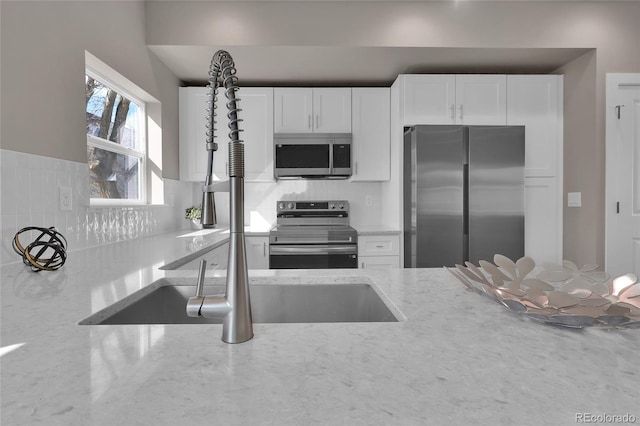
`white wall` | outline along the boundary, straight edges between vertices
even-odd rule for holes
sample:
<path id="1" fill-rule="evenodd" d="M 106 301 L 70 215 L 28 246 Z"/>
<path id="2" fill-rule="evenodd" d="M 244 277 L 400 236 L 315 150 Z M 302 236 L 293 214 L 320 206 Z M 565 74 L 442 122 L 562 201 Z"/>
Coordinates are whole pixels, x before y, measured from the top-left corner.
<path id="1" fill-rule="evenodd" d="M 369 226 L 383 225 L 381 211 L 383 200 L 381 196 L 381 183 L 375 182 L 350 182 L 346 180 L 283 180 L 276 183 L 245 183 L 245 225 L 276 224 L 276 202 L 280 200 L 349 200 L 351 209 L 350 224 L 355 228 Z M 216 193 L 215 195 L 218 223 L 229 224 L 229 214 L 228 193 Z M 202 185 L 194 184 L 194 200 L 196 205 L 201 204 L 201 194 L 200 189 Z M 371 207 L 366 205 L 366 196 L 371 196 L 372 202 Z"/>
<path id="2" fill-rule="evenodd" d="M 0 150 L 1 202 L 0 264 L 17 262 L 22 260 L 11 248 L 11 242 L 16 232 L 26 226 L 49 227 L 53 226 L 67 239 L 69 252 L 95 246 L 133 239 L 189 227 L 189 223 L 184 218 L 184 206 L 188 206 L 191 201 L 191 184 L 165 179 L 165 198 L 170 204 L 123 207 L 90 208 L 88 204 L 89 196 L 89 173 L 87 164 L 6 150 Z M 72 211 L 62 211 L 59 207 L 58 186 L 72 187 Z M 24 234 L 20 241 L 24 247 L 36 237 Z"/>

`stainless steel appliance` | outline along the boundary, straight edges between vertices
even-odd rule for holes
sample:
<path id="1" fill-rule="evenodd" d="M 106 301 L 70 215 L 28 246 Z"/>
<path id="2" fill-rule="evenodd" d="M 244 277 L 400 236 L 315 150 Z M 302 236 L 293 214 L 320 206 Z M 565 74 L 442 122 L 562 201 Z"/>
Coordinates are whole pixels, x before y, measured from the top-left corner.
<path id="1" fill-rule="evenodd" d="M 340 133 L 323 134 L 313 133 L 276 133 L 274 137 L 274 155 L 275 161 L 274 176 L 279 179 L 308 178 L 345 179 L 351 176 L 351 147 L 352 135 Z"/>
<path id="2" fill-rule="evenodd" d="M 315 269 L 338 268 L 357 268 L 357 231 L 349 225 L 349 203 L 345 201 L 278 201 L 277 206 L 277 213 L 276 226 L 270 231 L 269 242 L 269 259 L 270 269 Z"/>
<path id="3" fill-rule="evenodd" d="M 412 127 L 404 133 L 404 267 L 433 267 L 452 266 L 470 261 L 476 264 L 480 260 L 492 261 L 495 254 L 502 254 L 514 260 L 524 256 L 524 126 L 466 126 L 431 125 Z"/>

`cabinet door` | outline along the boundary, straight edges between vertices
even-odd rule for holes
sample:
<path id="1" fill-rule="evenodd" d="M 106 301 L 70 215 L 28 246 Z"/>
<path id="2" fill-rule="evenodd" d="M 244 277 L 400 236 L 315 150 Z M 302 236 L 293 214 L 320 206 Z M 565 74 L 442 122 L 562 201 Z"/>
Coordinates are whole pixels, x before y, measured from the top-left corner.
<path id="1" fill-rule="evenodd" d="M 319 133 L 351 133 L 352 129 L 351 116 L 351 105 L 352 97 L 351 88 L 313 88 L 313 124 L 314 132 Z"/>
<path id="2" fill-rule="evenodd" d="M 269 256 L 268 252 L 269 238 L 265 236 L 249 236 L 245 235 L 247 262 L 248 269 L 269 269 Z"/>
<path id="3" fill-rule="evenodd" d="M 274 133 L 309 133 L 313 131 L 312 122 L 312 118 L 313 104 L 312 100 L 313 92 L 311 88 L 274 88 Z"/>
<path id="4" fill-rule="evenodd" d="M 390 88 L 352 88 L 352 134 L 353 170 L 352 181 L 387 181 L 390 177 Z"/>
<path id="5" fill-rule="evenodd" d="M 239 104 L 241 111 L 237 115 L 243 120 L 239 127 L 244 131 L 239 134 L 245 145 L 245 181 L 260 181 L 265 182 L 274 180 L 273 173 L 273 88 L 241 88 L 238 90 Z"/>
<path id="6" fill-rule="evenodd" d="M 506 125 L 506 75 L 455 75 L 456 85 L 455 91 L 456 95 L 456 123 L 468 125 Z"/>
<path id="7" fill-rule="evenodd" d="M 403 125 L 434 124 L 455 124 L 455 95 L 456 91 L 454 75 L 403 75 L 404 82 L 402 91 L 403 107 Z"/>
<path id="8" fill-rule="evenodd" d="M 553 178 L 525 178 L 525 255 L 533 258 L 538 266 L 548 262 L 561 265 L 562 257 L 562 198 L 558 190 L 557 179 Z"/>
<path id="9" fill-rule="evenodd" d="M 208 89 L 204 87 L 184 87 L 179 89 L 179 129 L 180 179 L 184 181 L 204 182 L 207 170 L 206 131 L 206 125 L 208 102 Z M 214 167 L 214 180 L 225 180 L 224 168 Z M 220 157 L 219 150 L 213 157 Z M 224 165 L 224 159 L 221 164 Z"/>
<path id="10" fill-rule="evenodd" d="M 509 75 L 507 79 L 507 125 L 525 125 L 525 176 L 538 177 L 550 177 L 558 175 L 558 158 L 561 158 L 562 150 L 562 99 L 560 87 L 562 77 L 554 75 Z"/>

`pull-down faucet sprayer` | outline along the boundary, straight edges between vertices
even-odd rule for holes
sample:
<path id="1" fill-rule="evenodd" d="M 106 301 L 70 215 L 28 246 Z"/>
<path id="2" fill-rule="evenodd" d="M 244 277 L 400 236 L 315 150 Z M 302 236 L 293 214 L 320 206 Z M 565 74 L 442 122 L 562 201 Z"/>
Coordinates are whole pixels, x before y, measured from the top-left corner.
<path id="1" fill-rule="evenodd" d="M 207 124 L 207 138 L 208 164 L 206 181 L 203 187 L 202 222 L 205 226 L 213 223 L 213 195 L 213 190 L 224 191 L 227 185 L 213 184 L 213 156 L 218 147 L 215 141 L 215 123 L 217 90 L 221 82 L 225 89 L 227 115 L 229 122 L 229 175 L 228 190 L 230 194 L 230 236 L 225 295 L 204 296 L 197 291 L 196 295 L 188 300 L 186 308 L 188 316 L 223 317 L 223 329 L 222 340 L 227 343 L 239 343 L 249 340 L 253 337 L 252 320 L 244 232 L 244 145 L 239 138 L 240 129 L 237 124 L 241 121 L 237 116 L 239 100 L 236 96 L 237 84 L 236 70 L 231 54 L 221 49 L 213 55 L 209 72 L 209 80 L 210 94 Z M 205 271 L 201 271 L 202 276 L 199 280 L 203 279 Z M 197 287 L 202 290 L 202 284 Z"/>

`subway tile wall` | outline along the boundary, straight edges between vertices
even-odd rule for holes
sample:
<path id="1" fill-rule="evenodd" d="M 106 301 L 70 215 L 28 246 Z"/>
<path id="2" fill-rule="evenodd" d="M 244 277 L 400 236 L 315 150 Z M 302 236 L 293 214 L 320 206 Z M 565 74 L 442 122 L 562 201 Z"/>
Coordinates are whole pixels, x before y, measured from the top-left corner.
<path id="1" fill-rule="evenodd" d="M 5 150 L 0 150 L 0 198 L 1 232 L 0 264 L 17 262 L 21 260 L 12 248 L 11 243 L 16 232 L 26 226 L 54 227 L 66 237 L 70 251 L 188 228 L 190 224 L 183 218 L 184 208 L 192 204 L 192 184 L 165 179 L 165 205 L 155 205 L 120 207 L 89 207 L 89 176 L 86 164 Z M 72 191 L 72 211 L 62 211 L 59 205 L 59 187 L 70 187 Z M 20 241 L 26 244 L 32 237 L 26 234 Z"/>

